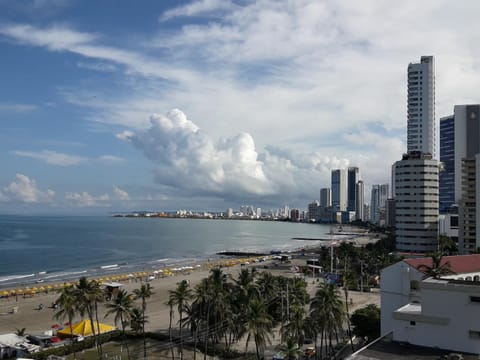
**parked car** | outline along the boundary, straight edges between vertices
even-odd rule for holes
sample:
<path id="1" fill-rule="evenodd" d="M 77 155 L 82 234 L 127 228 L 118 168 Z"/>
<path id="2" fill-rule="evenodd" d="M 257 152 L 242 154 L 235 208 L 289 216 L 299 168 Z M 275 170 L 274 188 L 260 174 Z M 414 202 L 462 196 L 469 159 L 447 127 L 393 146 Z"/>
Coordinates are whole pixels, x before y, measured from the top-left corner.
<path id="1" fill-rule="evenodd" d="M 316 353 L 316 351 L 315 347 L 307 347 L 304 351 L 304 353 L 305 359 L 309 359 L 314 357 Z"/>

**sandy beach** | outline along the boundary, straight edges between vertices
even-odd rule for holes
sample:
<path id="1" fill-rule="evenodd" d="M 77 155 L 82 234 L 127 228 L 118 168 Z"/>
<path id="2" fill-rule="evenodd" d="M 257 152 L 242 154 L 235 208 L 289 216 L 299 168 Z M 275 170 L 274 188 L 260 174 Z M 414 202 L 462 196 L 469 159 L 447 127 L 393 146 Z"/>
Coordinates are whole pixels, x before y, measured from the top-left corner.
<path id="1" fill-rule="evenodd" d="M 18 300 L 14 297 L 0 299 L 0 334 L 11 333 L 19 329 L 25 328 L 27 334 L 42 334 L 46 331 L 51 330 L 53 324 L 62 323 L 54 318 L 55 311 L 50 306 L 60 294 L 51 291 L 47 294 L 43 293 L 37 294 L 32 297 L 26 297 L 18 296 Z M 179 273 L 175 275 L 151 280 L 150 284 L 154 289 L 154 295 L 148 300 L 147 307 L 148 323 L 145 330 L 154 332 L 167 330 L 169 323 L 169 309 L 166 303 L 169 296 L 169 290 L 175 289 L 177 283 L 183 280 L 188 280 L 193 287 L 209 274 L 209 267 L 214 267 L 216 263 L 210 263 L 187 273 Z M 362 293 L 350 291 L 349 296 L 351 303 L 349 307 L 351 312 L 370 303 L 380 305 L 380 292 Z M 257 266 L 258 271 L 269 271 L 275 275 L 294 276 L 293 272 L 287 267 L 281 267 L 269 266 L 267 270 L 262 267 L 266 264 L 272 265 L 273 259 L 263 263 L 251 263 L 248 267 Z M 131 292 L 143 283 L 139 280 L 132 279 L 122 282 L 124 290 Z M 242 268 L 240 264 L 241 260 L 237 260 L 233 266 L 223 268 L 224 272 L 236 277 Z M 105 318 L 105 308 L 100 305 L 100 321 L 114 326 L 114 315 Z M 313 296 L 320 282 L 312 279 L 307 279 L 309 293 Z M 278 342 L 279 336 L 275 336 L 273 344 L 268 347 L 274 349 Z M 15 306 L 19 310 L 14 314 L 8 312 Z M 38 310 L 39 303 L 44 305 L 43 310 Z M 178 319 L 178 314 L 175 314 L 175 323 Z M 137 300 L 137 305 L 140 306 L 140 300 Z M 75 321 L 82 320 L 78 317 Z"/>

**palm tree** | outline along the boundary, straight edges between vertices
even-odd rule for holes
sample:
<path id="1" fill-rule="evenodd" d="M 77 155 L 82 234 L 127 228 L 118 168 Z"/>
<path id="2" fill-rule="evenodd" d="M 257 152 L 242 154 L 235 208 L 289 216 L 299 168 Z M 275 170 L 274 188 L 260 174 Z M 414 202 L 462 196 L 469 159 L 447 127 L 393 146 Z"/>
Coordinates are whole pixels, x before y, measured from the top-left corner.
<path id="1" fill-rule="evenodd" d="M 350 341 L 352 352 L 354 352 L 353 338 L 352 334 L 350 321 L 349 306 L 349 299 L 348 288 L 353 285 L 354 285 L 354 280 L 353 273 L 347 270 L 347 261 L 345 258 L 345 270 L 343 278 L 343 286 L 345 298 L 345 303 L 346 317 L 348 329 L 348 333 Z"/>
<path id="2" fill-rule="evenodd" d="M 288 360 L 295 360 L 303 356 L 303 353 L 295 338 L 287 338 L 287 340 L 283 343 L 278 346 L 278 349 L 281 354 Z"/>
<path id="3" fill-rule="evenodd" d="M 215 343 L 218 343 L 224 331 L 223 327 L 219 327 L 218 324 L 222 324 L 230 312 L 231 303 L 229 300 L 232 287 L 228 282 L 228 277 L 219 266 L 210 270 L 210 274 L 208 278 L 208 290 L 210 293 L 208 307 L 209 316 L 207 320 L 208 322 L 213 317 L 213 329 L 212 338 Z"/>
<path id="4" fill-rule="evenodd" d="M 25 336 L 26 329 L 25 327 L 20 329 L 17 328 L 15 334 L 18 336 Z"/>
<path id="5" fill-rule="evenodd" d="M 183 326 L 183 315 L 185 308 L 188 303 L 192 298 L 192 291 L 189 287 L 189 284 L 185 279 L 177 284 L 177 289 L 169 291 L 170 295 L 170 300 L 172 301 L 172 305 L 177 305 L 178 312 L 180 317 L 179 321 L 180 335 L 180 347 L 179 351 L 181 360 L 183 357 L 183 336 L 182 332 Z"/>
<path id="6" fill-rule="evenodd" d="M 259 291 L 260 295 L 265 302 L 269 304 L 270 300 L 277 296 L 278 290 L 277 282 L 275 277 L 272 273 L 267 271 L 263 271 L 258 275 L 257 280 L 257 284 Z"/>
<path id="7" fill-rule="evenodd" d="M 332 350 L 333 347 L 332 340 L 333 335 L 338 336 L 338 331 L 341 330 L 345 316 L 343 305 L 338 290 L 334 284 L 321 284 L 311 302 L 310 307 L 311 316 L 316 323 L 321 333 L 321 353 L 323 348 L 323 343 L 325 340 L 325 346 L 328 354 L 328 349 Z"/>
<path id="8" fill-rule="evenodd" d="M 305 329 L 306 325 L 305 320 L 305 308 L 301 305 L 295 304 L 290 306 L 289 317 L 286 323 L 281 327 L 282 338 L 285 342 L 291 339 L 295 339 L 298 345 L 300 346 L 303 344 L 305 337 Z"/>
<path id="9" fill-rule="evenodd" d="M 147 318 L 143 313 L 142 309 L 136 307 L 132 309 L 131 320 L 131 327 L 133 331 L 138 334 L 141 333 L 143 328 L 144 328 L 144 324 L 148 322 Z"/>
<path id="10" fill-rule="evenodd" d="M 115 324 L 121 323 L 123 338 L 127 351 L 127 357 L 130 358 L 128 344 L 126 340 L 126 332 L 125 330 L 127 321 L 131 320 L 132 316 L 133 300 L 132 296 L 129 295 L 126 290 L 120 290 L 115 298 L 113 302 L 107 303 L 106 306 L 108 310 L 105 315 L 106 317 L 111 314 L 115 314 Z"/>
<path id="11" fill-rule="evenodd" d="M 245 352 L 247 351 L 249 342 L 253 337 L 255 343 L 257 360 L 261 360 L 260 351 L 264 349 L 267 343 L 270 343 L 270 338 L 269 336 L 273 328 L 271 316 L 267 312 L 266 304 L 262 301 L 254 298 L 249 303 L 245 311 L 246 322 L 244 331 L 247 335 Z"/>
<path id="12" fill-rule="evenodd" d="M 432 277 L 436 279 L 446 275 L 456 274 L 451 268 L 449 261 L 443 262 L 443 255 L 439 252 L 431 254 L 431 261 L 432 265 L 422 264 L 417 267 L 417 271 L 418 270 L 424 273 L 424 278 Z"/>
<path id="13" fill-rule="evenodd" d="M 74 355 L 74 359 L 76 359 L 76 353 L 73 338 L 73 320 L 76 314 L 77 310 L 77 300 L 74 289 L 71 287 L 65 287 L 61 292 L 59 298 L 55 300 L 55 303 L 58 304 L 58 310 L 53 317 L 56 319 L 67 319 L 69 324 L 71 337 L 71 343 L 72 351 Z"/>
<path id="14" fill-rule="evenodd" d="M 172 299 L 169 299 L 166 303 L 169 307 L 169 336 L 171 347 L 172 359 L 174 360 L 175 358 L 173 344 L 172 328 L 172 324 L 174 313 L 173 308 L 174 304 Z"/>
<path id="15" fill-rule="evenodd" d="M 97 281 L 88 281 L 86 277 L 81 277 L 78 284 L 73 289 L 75 295 L 76 301 L 76 309 L 81 316 L 87 315 L 89 319 L 95 344 L 96 345 L 99 358 L 103 357 L 101 347 L 98 340 L 98 332 L 94 325 L 94 316 L 97 317 L 97 326 L 98 324 L 98 312 L 94 311 L 96 310 L 97 299 L 99 296 L 99 287 Z"/>
<path id="16" fill-rule="evenodd" d="M 153 287 L 150 286 L 150 284 L 142 284 L 140 288 L 138 289 L 134 289 L 133 293 L 137 299 L 141 299 L 142 301 L 142 318 L 145 319 L 145 314 L 147 303 L 146 304 L 146 299 L 151 297 L 154 293 L 153 292 Z M 142 321 L 142 332 L 143 336 L 144 352 L 144 357 L 145 359 L 147 355 L 145 330 L 145 321 Z"/>

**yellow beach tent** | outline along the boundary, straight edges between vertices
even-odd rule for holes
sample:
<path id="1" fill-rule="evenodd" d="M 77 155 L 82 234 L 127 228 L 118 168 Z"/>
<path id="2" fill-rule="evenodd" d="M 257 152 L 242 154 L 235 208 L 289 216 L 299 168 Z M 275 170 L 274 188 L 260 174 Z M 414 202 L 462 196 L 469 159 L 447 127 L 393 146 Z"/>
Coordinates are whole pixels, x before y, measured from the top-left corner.
<path id="1" fill-rule="evenodd" d="M 57 335 L 61 337 L 71 337 L 73 333 L 74 336 L 83 336 L 85 337 L 94 335 L 93 333 L 90 320 L 82 320 L 81 322 L 73 324 L 72 327 L 73 332 L 71 334 L 70 330 L 70 326 L 66 326 L 64 329 L 57 331 Z M 116 329 L 114 326 L 112 326 L 94 321 L 93 324 L 96 334 L 100 333 L 104 333 L 112 331 Z"/>

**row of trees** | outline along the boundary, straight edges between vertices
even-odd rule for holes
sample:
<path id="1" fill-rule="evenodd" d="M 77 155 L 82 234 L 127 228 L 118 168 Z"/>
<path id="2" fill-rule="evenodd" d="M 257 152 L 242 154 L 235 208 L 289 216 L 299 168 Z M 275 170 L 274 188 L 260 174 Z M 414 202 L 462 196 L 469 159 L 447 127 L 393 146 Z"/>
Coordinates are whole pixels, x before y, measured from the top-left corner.
<path id="1" fill-rule="evenodd" d="M 223 355 L 232 353 L 232 348 L 241 338 L 245 340 L 245 355 L 250 344 L 254 343 L 256 359 L 260 359 L 265 348 L 271 341 L 276 328 L 280 337 L 279 349 L 288 359 L 296 359 L 306 338 L 313 339 L 316 349 L 319 344 L 319 357 L 332 354 L 336 345 L 345 334 L 343 325 L 348 324 L 348 334 L 351 334 L 348 310 L 348 286 L 345 286 L 344 300 L 336 285 L 320 284 L 312 299 L 307 292 L 307 284 L 303 279 L 275 276 L 268 272 L 259 272 L 242 268 L 237 277 L 225 274 L 221 268 L 213 268 L 209 275 L 193 288 L 185 280 L 178 283 L 175 289 L 169 291 L 168 305 L 170 309 L 170 318 L 169 327 L 171 358 L 184 359 L 184 346 L 186 342 L 193 347 L 195 360 L 197 356 L 197 349 L 202 348 L 204 360 L 208 351 L 213 353 L 221 351 Z M 67 320 L 71 325 L 75 316 L 87 316 L 91 324 L 99 359 L 102 358 L 102 344 L 97 339 L 99 332 L 99 306 L 106 306 L 106 316 L 114 315 L 116 325 L 120 324 L 128 358 L 130 356 L 126 334 L 127 325 L 135 331 L 143 334 L 144 357 L 148 356 L 145 332 L 147 300 L 153 293 L 153 288 L 148 284 L 143 284 L 131 294 L 121 289 L 113 300 L 104 304 L 106 294 L 97 281 L 81 278 L 78 284 L 63 289 L 57 301 L 59 308 L 54 317 Z M 76 359 L 75 348 L 72 342 L 72 350 Z M 344 260 L 347 264 L 349 257 L 345 255 Z M 136 299 L 141 301 L 139 305 L 135 303 Z M 348 275 L 344 280 L 348 283 Z"/>
<path id="2" fill-rule="evenodd" d="M 107 296 L 106 292 L 98 281 L 81 277 L 78 284 L 63 288 L 56 302 L 58 305 L 58 309 L 54 316 L 56 319 L 67 319 L 70 327 L 70 332 L 73 337 L 73 330 L 72 325 L 74 319 L 77 315 L 83 317 L 87 316 L 90 322 L 92 333 L 97 350 L 99 359 L 102 359 L 102 345 L 98 338 L 100 334 L 99 317 L 99 308 L 100 304 L 104 303 Z M 148 284 L 142 284 L 140 288 L 134 290 L 133 294 L 129 294 L 124 290 L 120 290 L 117 295 L 113 300 L 104 304 L 106 308 L 106 316 L 114 315 L 116 325 L 120 324 L 122 330 L 124 342 L 129 358 L 129 353 L 128 344 L 126 340 L 126 326 L 132 324 L 137 332 L 141 331 L 143 334 L 144 348 L 144 357 L 146 357 L 146 344 L 145 331 L 147 299 L 153 294 L 153 288 Z M 141 307 L 136 307 L 134 303 L 135 299 L 141 299 Z M 76 360 L 75 346 L 72 338 L 72 351 Z"/>
<path id="3" fill-rule="evenodd" d="M 331 354 L 343 335 L 343 326 L 346 320 L 346 313 L 341 294 L 335 285 L 321 284 L 312 299 L 308 296 L 306 283 L 303 279 L 274 276 L 269 272 L 259 272 L 242 269 L 236 278 L 229 277 L 218 268 L 211 270 L 210 275 L 192 289 L 186 281 L 179 282 L 175 290 L 171 290 L 168 304 L 170 308 L 170 332 L 173 343 L 172 329 L 175 306 L 178 314 L 177 331 L 180 338 L 178 345 L 178 357 L 183 360 L 183 343 L 186 338 L 193 346 L 195 360 L 198 344 L 202 344 L 205 351 L 210 343 L 212 351 L 221 347 L 225 353 L 231 352 L 232 346 L 243 338 L 246 344 L 245 354 L 250 343 L 254 342 L 256 359 L 260 359 L 267 344 L 271 342 L 275 328 L 279 330 L 281 344 L 278 349 L 289 359 L 295 359 L 302 353 L 301 348 L 306 338 L 313 339 L 316 348 L 319 339 L 321 352 Z M 172 358 L 176 357 L 172 347 Z"/>

